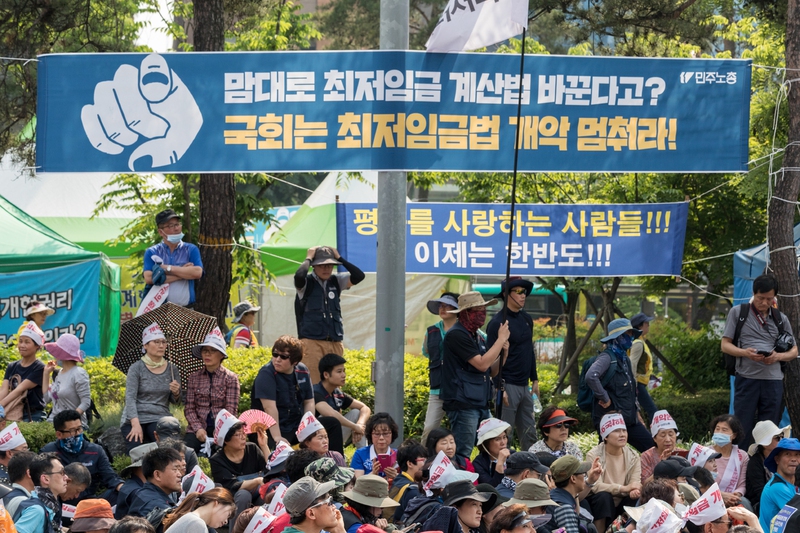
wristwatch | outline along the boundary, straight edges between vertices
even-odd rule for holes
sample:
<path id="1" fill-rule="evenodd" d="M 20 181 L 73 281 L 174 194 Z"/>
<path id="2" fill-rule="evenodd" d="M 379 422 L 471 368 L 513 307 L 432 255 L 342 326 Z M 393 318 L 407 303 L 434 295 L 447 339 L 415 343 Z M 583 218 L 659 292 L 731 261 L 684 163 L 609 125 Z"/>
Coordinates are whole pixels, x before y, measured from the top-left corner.
<path id="1" fill-rule="evenodd" d="M 167 269 L 165 270 L 169 273 L 171 273 L 172 267 L 172 265 L 168 265 Z"/>

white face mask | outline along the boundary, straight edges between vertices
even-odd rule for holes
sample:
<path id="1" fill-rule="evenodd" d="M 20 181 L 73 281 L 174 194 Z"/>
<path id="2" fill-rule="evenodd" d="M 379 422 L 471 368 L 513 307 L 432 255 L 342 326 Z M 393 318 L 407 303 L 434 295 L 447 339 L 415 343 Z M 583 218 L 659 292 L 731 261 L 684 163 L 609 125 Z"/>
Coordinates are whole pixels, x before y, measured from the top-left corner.
<path id="1" fill-rule="evenodd" d="M 178 233 L 180 234 L 171 235 L 167 235 L 167 239 L 169 243 L 176 244 L 180 243 L 184 235 L 184 233 Z"/>
<path id="2" fill-rule="evenodd" d="M 675 511 L 677 512 L 679 516 L 683 516 L 688 509 L 688 507 L 684 504 L 680 503 L 676 503 L 675 507 Z"/>

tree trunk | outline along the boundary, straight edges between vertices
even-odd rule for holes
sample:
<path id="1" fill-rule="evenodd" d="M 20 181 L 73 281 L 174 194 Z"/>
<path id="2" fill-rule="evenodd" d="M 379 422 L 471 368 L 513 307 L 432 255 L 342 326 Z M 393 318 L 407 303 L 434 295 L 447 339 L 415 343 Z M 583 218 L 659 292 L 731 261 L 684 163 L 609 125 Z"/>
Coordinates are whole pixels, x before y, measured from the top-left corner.
<path id="1" fill-rule="evenodd" d="M 779 293 L 786 295 L 800 294 L 800 280 L 798 276 L 793 237 L 794 204 L 772 198 L 768 209 L 770 262 L 774 274 L 778 281 Z M 783 172 L 777 172 L 773 196 L 791 201 L 797 201 L 800 190 L 800 148 L 797 144 L 800 139 L 800 88 L 795 82 L 787 86 L 788 94 L 789 126 L 788 143 L 784 155 Z M 788 72 L 797 72 L 800 67 L 800 0 L 788 0 L 786 40 L 786 65 Z M 800 379 L 800 363 L 795 359 L 787 364 L 784 379 L 784 395 L 791 420 L 794 427 L 800 427 L 800 387 L 796 387 Z M 800 297 L 779 298 L 779 307 L 787 316 L 796 333 L 800 324 Z"/>
<path id="2" fill-rule="evenodd" d="M 226 332 L 225 317 L 230 297 L 233 261 L 232 248 L 235 212 L 235 190 L 233 174 L 201 174 L 199 189 L 200 203 L 200 215 L 199 242 L 204 268 L 204 275 L 198 286 L 196 308 L 200 312 L 216 317 L 220 328 Z"/>
<path id="3" fill-rule="evenodd" d="M 567 300 L 565 311 L 567 315 L 567 327 L 564 342 L 564 354 L 571 355 L 577 347 L 576 322 L 575 316 L 579 300 L 580 291 L 576 290 L 569 290 L 566 292 Z M 579 366 L 576 361 L 569 370 L 569 381 L 570 389 L 573 394 L 577 393 L 579 385 Z"/>
<path id="4" fill-rule="evenodd" d="M 703 324 L 709 324 L 714 318 L 716 314 L 716 309 L 719 298 L 710 294 L 720 292 L 720 282 L 719 277 L 708 281 L 706 288 L 707 293 L 704 298 L 695 305 L 695 311 L 691 328 L 697 330 L 701 328 Z"/>
<path id="5" fill-rule="evenodd" d="M 196 309 L 201 312 L 216 317 L 222 330 L 226 330 L 225 317 L 230 297 L 233 261 L 231 244 L 234 238 L 235 202 L 235 184 L 233 174 L 201 174 L 199 187 L 200 197 L 200 223 L 198 240 L 204 265 L 204 276 L 198 286 Z M 194 0 L 194 51 L 224 51 L 224 7 L 223 0 Z"/>

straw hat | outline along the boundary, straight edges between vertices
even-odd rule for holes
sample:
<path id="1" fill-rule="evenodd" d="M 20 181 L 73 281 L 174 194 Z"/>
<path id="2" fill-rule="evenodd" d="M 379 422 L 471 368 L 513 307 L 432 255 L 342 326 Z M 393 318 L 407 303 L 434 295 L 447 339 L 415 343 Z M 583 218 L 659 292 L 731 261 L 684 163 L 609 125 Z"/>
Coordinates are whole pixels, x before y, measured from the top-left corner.
<path id="1" fill-rule="evenodd" d="M 458 299 L 458 308 L 447 312 L 451 314 L 457 314 L 465 310 L 476 307 L 483 307 L 496 304 L 498 300 L 494 298 L 488 301 L 484 301 L 480 293 L 476 291 L 472 291 L 460 295 Z"/>

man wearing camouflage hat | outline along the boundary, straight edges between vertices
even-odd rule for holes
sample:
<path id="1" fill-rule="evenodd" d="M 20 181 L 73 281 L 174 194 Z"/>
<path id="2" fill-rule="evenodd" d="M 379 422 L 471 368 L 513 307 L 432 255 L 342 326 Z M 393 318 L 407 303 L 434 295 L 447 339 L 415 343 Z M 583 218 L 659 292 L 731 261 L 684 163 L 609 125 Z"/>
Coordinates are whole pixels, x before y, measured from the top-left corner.
<path id="1" fill-rule="evenodd" d="M 334 499 L 335 503 L 339 509 L 344 502 L 342 494 L 350 484 L 354 481 L 355 475 L 355 471 L 351 468 L 339 467 L 331 457 L 323 457 L 311 463 L 304 469 L 304 473 L 321 483 L 325 483 L 330 481 L 334 482 L 335 486 L 331 491 L 331 495 Z"/>
<path id="2" fill-rule="evenodd" d="M 335 487 L 335 482 L 318 483 L 314 478 L 306 476 L 293 483 L 286 492 L 283 499 L 283 503 L 287 512 L 290 516 L 290 527 L 285 528 L 284 533 L 320 533 L 324 530 L 330 533 L 346 533 L 341 512 L 334 506 L 333 499 L 328 493 Z"/>
<path id="3" fill-rule="evenodd" d="M 304 350 L 303 361 L 309 369 L 313 384 L 320 381 L 318 366 L 320 359 L 327 353 L 343 354 L 343 325 L 340 300 L 341 291 L 346 290 L 362 281 L 365 277 L 364 273 L 357 267 L 343 258 L 335 248 L 324 246 L 308 248 L 306 259 L 295 272 L 294 283 L 297 290 L 295 309 L 298 337 L 302 341 Z M 333 273 L 334 265 L 344 266 L 348 271 Z M 308 272 L 310 266 L 314 269 Z"/>

